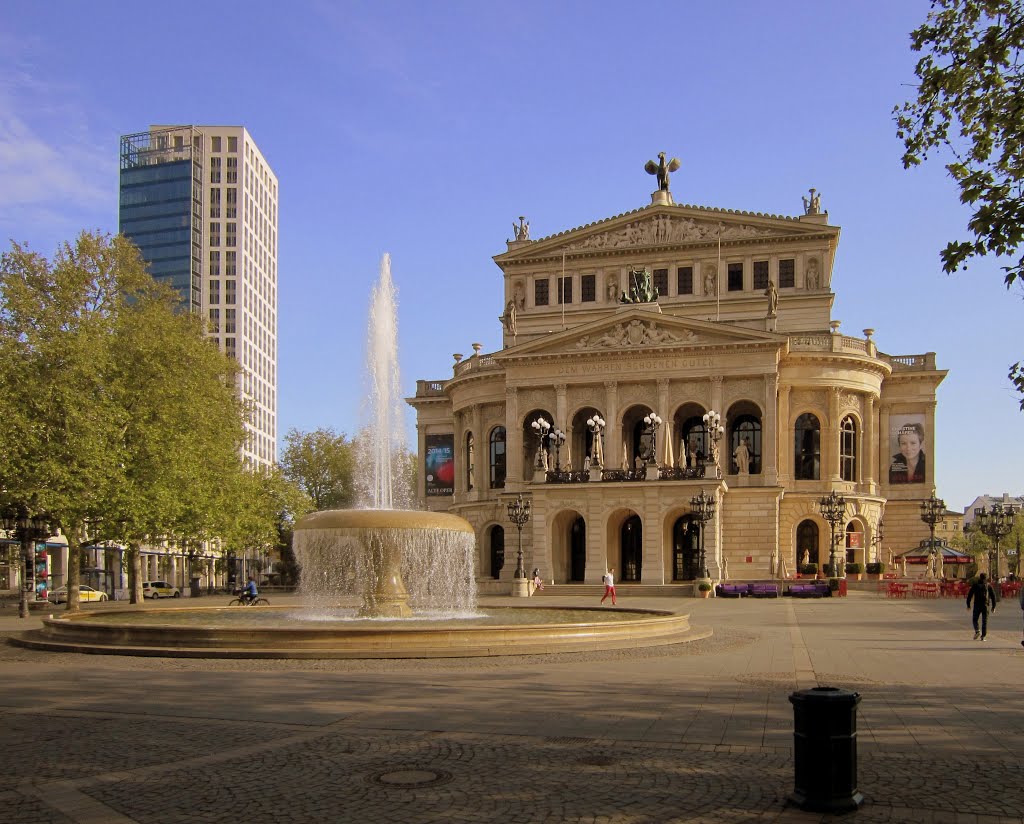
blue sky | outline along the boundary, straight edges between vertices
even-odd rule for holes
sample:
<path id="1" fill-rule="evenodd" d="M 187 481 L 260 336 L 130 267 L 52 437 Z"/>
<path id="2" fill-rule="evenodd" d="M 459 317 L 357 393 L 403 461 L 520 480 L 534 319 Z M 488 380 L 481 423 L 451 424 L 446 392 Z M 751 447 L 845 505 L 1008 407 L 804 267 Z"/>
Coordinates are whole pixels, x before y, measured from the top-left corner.
<path id="1" fill-rule="evenodd" d="M 501 277 L 490 257 L 503 251 L 515 217 L 526 214 L 535 238 L 647 205 L 652 184 L 642 165 L 662 150 L 683 160 L 671 184 L 677 202 L 795 216 L 812 185 L 842 232 L 833 284 L 837 295 L 833 315 L 848 335 L 873 326 L 879 348 L 893 355 L 937 351 L 938 365 L 951 371 L 939 393 L 935 456 L 939 495 L 959 509 L 980 493 L 1024 492 L 1017 481 L 1024 454 L 1018 398 L 1005 378 L 1008 364 L 1022 357 L 1020 291 L 1004 289 L 998 261 L 984 260 L 952 278 L 941 273 L 938 253 L 945 241 L 962 236 L 967 214 L 940 164 L 904 172 L 891 110 L 914 91 L 909 32 L 927 15 L 928 0 L 841 2 L 542 2 L 211 2 L 195 7 L 130 6 L 114 2 L 8 0 L 0 24 L 0 234 L 48 254 L 83 228 L 117 231 L 117 138 L 156 123 L 242 124 L 248 128 L 280 179 L 279 429 L 329 427 L 351 433 L 359 426 L 366 311 L 381 255 L 390 251 L 399 304 L 402 387 L 413 395 L 416 380 L 448 377 L 454 352 L 470 353 L 473 340 L 490 352 L 500 346 Z"/>

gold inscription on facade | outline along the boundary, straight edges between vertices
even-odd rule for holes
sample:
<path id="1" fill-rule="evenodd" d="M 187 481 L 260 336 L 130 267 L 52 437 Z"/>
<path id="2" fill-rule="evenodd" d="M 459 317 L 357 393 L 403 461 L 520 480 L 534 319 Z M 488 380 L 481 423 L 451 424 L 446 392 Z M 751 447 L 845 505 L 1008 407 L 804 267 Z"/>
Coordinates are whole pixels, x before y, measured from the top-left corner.
<path id="1" fill-rule="evenodd" d="M 573 375 L 602 374 L 622 370 L 638 371 L 643 370 L 661 371 L 668 370 L 711 369 L 716 365 L 713 357 L 696 357 L 694 358 L 642 359 L 625 359 L 593 363 L 571 364 L 559 364 L 556 368 L 557 375 Z"/>

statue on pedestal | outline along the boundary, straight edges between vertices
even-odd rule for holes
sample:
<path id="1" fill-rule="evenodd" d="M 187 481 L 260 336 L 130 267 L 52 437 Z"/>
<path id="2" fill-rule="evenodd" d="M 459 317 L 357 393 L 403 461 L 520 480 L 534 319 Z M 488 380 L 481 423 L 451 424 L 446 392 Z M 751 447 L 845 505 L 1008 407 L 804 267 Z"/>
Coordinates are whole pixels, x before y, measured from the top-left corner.
<path id="1" fill-rule="evenodd" d="M 659 191 L 669 192 L 669 173 L 673 172 L 679 169 L 681 164 L 678 158 L 673 158 L 666 163 L 666 152 L 661 152 L 658 154 L 659 162 L 655 163 L 652 159 L 645 164 L 645 169 L 649 174 L 658 176 L 657 177 Z"/>

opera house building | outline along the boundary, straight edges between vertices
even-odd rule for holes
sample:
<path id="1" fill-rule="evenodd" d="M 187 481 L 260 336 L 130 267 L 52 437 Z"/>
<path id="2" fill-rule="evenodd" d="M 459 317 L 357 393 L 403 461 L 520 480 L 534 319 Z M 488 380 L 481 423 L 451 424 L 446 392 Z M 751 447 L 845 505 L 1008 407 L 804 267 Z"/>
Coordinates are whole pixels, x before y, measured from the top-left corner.
<path id="1" fill-rule="evenodd" d="M 686 584 L 698 578 L 765 579 L 773 562 L 792 574 L 804 563 L 827 567 L 834 534 L 837 560 L 868 564 L 929 537 L 919 506 L 932 492 L 936 390 L 946 373 L 936 368 L 935 354 L 885 354 L 870 328 L 850 335 L 831 314 L 839 227 L 830 224 L 813 189 L 796 217 L 675 204 L 663 167 L 650 205 L 534 240 L 522 217 L 506 250 L 494 257 L 504 288 L 500 306 L 495 288 L 495 320 L 504 329 L 501 351 L 456 357 L 449 377 L 418 381 L 415 398 L 419 462 L 418 497 L 425 508 L 460 514 L 477 530 L 479 579 L 512 580 L 520 537 L 507 508 L 519 495 L 530 504 L 530 518 L 520 527 L 524 566 L 559 584 L 596 583 L 612 567 L 617 581 L 656 585 Z M 846 501 L 838 522 L 824 520 L 819 501 L 834 491 Z"/>

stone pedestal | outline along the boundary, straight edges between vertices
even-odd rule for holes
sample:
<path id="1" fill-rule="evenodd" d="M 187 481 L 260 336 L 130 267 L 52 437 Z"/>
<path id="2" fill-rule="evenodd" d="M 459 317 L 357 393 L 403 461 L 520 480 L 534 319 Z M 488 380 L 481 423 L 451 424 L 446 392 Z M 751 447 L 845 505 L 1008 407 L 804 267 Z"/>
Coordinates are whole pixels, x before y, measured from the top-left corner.
<path id="1" fill-rule="evenodd" d="M 602 479 L 602 467 L 596 466 L 592 464 L 589 470 L 589 482 L 600 482 Z"/>
<path id="2" fill-rule="evenodd" d="M 656 481 L 659 477 L 659 467 L 655 464 L 646 464 L 646 472 L 645 479 L 648 481 Z"/>
<path id="3" fill-rule="evenodd" d="M 530 597 L 529 579 L 525 578 L 513 578 L 512 582 L 511 597 Z"/>
<path id="4" fill-rule="evenodd" d="M 546 482 L 546 471 L 542 468 L 535 468 L 533 475 L 533 483 L 538 484 L 542 484 Z"/>
<path id="5" fill-rule="evenodd" d="M 659 189 L 651 194 L 652 205 L 675 205 L 674 200 L 670 192 L 661 190 Z"/>

